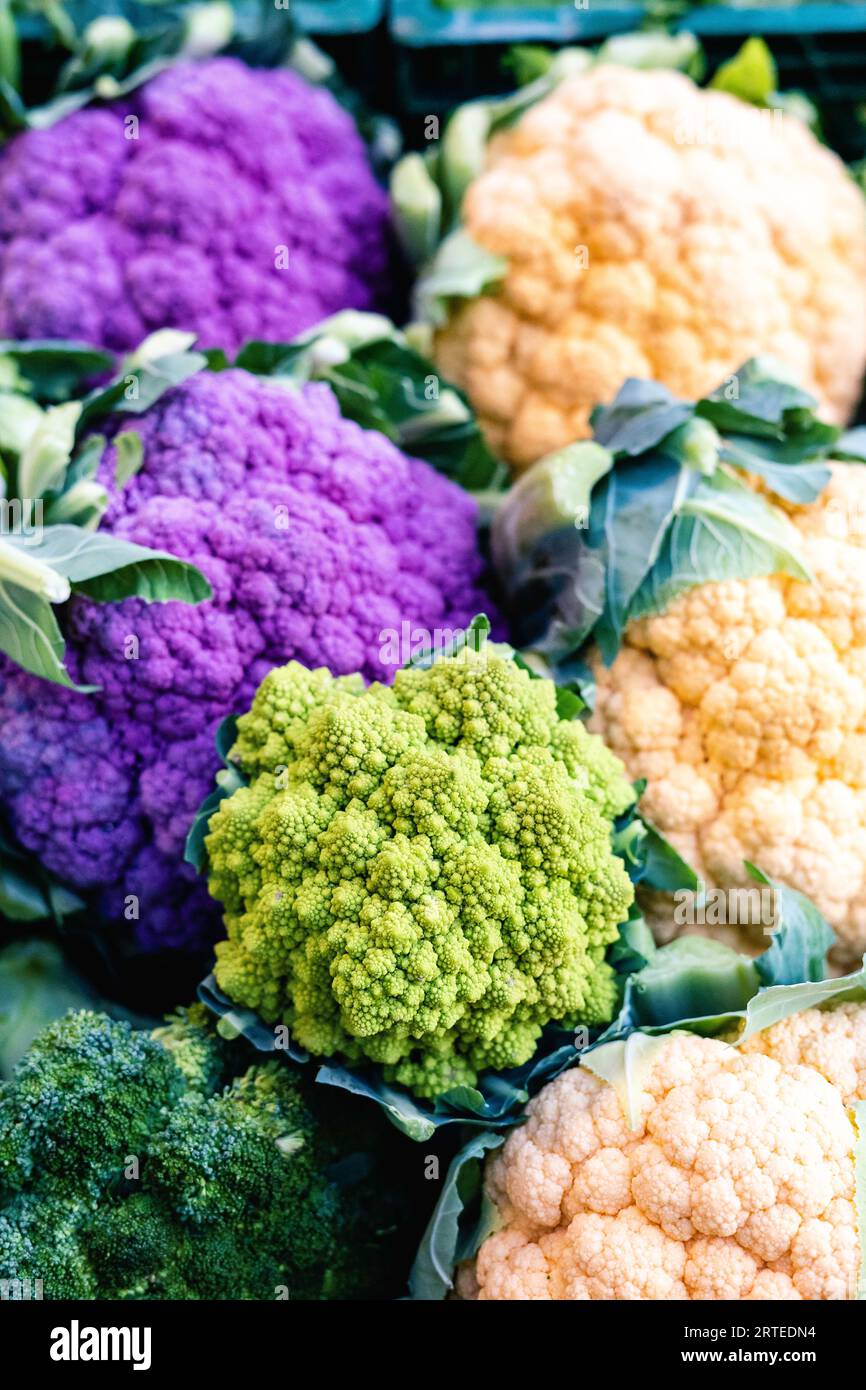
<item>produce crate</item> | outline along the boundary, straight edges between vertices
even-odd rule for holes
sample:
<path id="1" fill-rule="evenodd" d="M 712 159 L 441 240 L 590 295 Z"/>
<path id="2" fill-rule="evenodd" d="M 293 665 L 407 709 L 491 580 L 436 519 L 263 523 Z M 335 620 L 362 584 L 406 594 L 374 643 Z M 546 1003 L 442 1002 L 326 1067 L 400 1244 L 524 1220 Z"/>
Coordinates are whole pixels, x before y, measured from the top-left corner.
<path id="1" fill-rule="evenodd" d="M 519 43 L 590 43 L 639 26 L 646 16 L 646 7 L 623 3 L 593 4 L 589 10 L 570 4 L 525 6 L 505 2 L 472 8 L 428 0 L 390 0 L 390 30 L 395 49 L 396 75 L 401 106 L 411 116 L 442 113 L 473 96 L 506 91 L 514 84 L 501 62 L 511 45 Z M 866 102 L 866 3 L 834 3 L 741 8 L 728 5 L 697 6 L 673 24 L 673 28 L 688 28 L 700 36 L 712 66 L 732 55 L 748 35 L 759 34 L 767 39 L 779 67 L 781 89 L 802 89 L 823 109 L 827 136 L 846 158 L 860 158 L 866 151 L 866 133 L 856 117 L 856 106 Z"/>
<path id="2" fill-rule="evenodd" d="M 384 15 L 385 0 L 296 0 L 291 11 L 304 31 L 312 35 L 366 33 L 376 26 Z"/>

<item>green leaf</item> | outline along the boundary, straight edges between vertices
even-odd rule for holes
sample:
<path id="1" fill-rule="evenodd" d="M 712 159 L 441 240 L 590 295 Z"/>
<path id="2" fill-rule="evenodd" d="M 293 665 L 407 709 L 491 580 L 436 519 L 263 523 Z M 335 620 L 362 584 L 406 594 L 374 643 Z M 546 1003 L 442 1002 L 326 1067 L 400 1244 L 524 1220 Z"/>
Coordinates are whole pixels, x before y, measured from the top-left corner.
<path id="1" fill-rule="evenodd" d="M 669 530 L 672 515 L 681 507 L 683 494 L 690 485 L 690 476 L 677 458 L 660 451 L 649 458 L 627 459 L 610 473 L 600 487 L 591 510 L 589 544 L 604 557 L 605 586 L 603 609 L 592 633 L 606 663 L 612 661 L 619 647 L 625 627 L 631 615 L 633 601 L 655 566 Z"/>
<path id="2" fill-rule="evenodd" d="M 44 413 L 42 419 L 25 444 L 18 466 L 18 492 L 21 497 L 36 499 L 44 497 L 47 493 L 61 491 L 70 464 L 81 410 L 80 402 L 72 401 L 50 407 Z"/>
<path id="3" fill-rule="evenodd" d="M 75 396 L 89 380 L 110 372 L 114 367 L 114 360 L 111 354 L 80 343 L 57 340 L 34 340 L 30 342 L 20 342 L 13 340 L 0 340 L 0 358 L 12 361 L 21 375 L 30 385 L 36 400 L 43 404 L 62 403 Z"/>
<path id="4" fill-rule="evenodd" d="M 9 1080 L 16 1065 L 37 1035 L 50 1023 L 72 1009 L 99 1007 L 92 991 L 70 971 L 56 945 L 52 942 L 32 938 L 13 942 L 0 950 L 0 1080 Z M 2 892 L 2 869 L 0 869 L 0 892 Z"/>
<path id="5" fill-rule="evenodd" d="M 811 413 L 817 405 L 815 399 L 786 376 L 783 367 L 765 358 L 754 358 L 746 362 L 715 391 L 697 403 L 697 413 L 712 423 L 723 434 L 751 434 L 780 438 L 784 436 L 786 415 L 792 411 L 802 410 Z"/>
<path id="6" fill-rule="evenodd" d="M 391 1123 L 402 1133 L 415 1142 L 423 1142 L 431 1138 L 436 1131 L 439 1122 L 405 1091 L 388 1085 L 378 1077 L 372 1081 L 362 1072 L 355 1072 L 346 1067 L 325 1065 L 319 1068 L 316 1075 L 316 1081 L 372 1100 L 378 1104 Z"/>
<path id="7" fill-rule="evenodd" d="M 838 450 L 839 431 L 816 418 L 813 399 L 784 378 L 770 375 L 770 363 L 754 358 L 716 392 L 693 405 L 679 402 L 655 382 L 628 381 L 611 405 L 593 412 L 594 441 L 613 461 L 586 479 L 591 491 L 588 512 L 579 469 L 571 479 L 568 448 L 535 465 L 496 503 L 491 526 L 491 558 L 506 597 L 513 642 L 525 653 L 547 661 L 555 678 L 576 678 L 589 704 L 593 688 L 586 671 L 586 650 L 591 639 L 608 665 L 618 652 L 627 623 L 647 613 L 660 611 L 684 590 L 705 582 L 784 572 L 807 581 L 810 577 L 799 553 L 800 535 L 765 496 L 744 485 L 735 469 L 763 478 L 771 490 L 790 501 L 809 502 L 829 479 L 828 459 Z M 866 443 L 851 436 L 849 447 L 866 455 Z M 573 446 L 578 462 L 588 445 Z"/>
<path id="8" fill-rule="evenodd" d="M 503 66 L 511 72 L 517 85 L 524 86 L 547 74 L 553 62 L 554 50 L 541 45 L 517 44 L 510 47 L 503 60 Z"/>
<path id="9" fill-rule="evenodd" d="M 85 904 L 81 897 L 46 871 L 36 857 L 15 844 L 0 826 L 0 915 L 10 920 L 31 922 L 43 920 L 53 921 L 58 927 L 68 917 L 84 909 Z"/>
<path id="10" fill-rule="evenodd" d="M 670 69 L 684 71 L 697 80 L 702 76 L 704 63 L 701 45 L 693 34 L 685 30 L 668 34 L 664 30 L 650 29 L 644 32 L 617 34 L 605 40 L 597 52 L 597 62 L 644 70 L 659 69 Z"/>
<path id="11" fill-rule="evenodd" d="M 420 265 L 433 255 L 440 239 L 443 201 L 441 192 L 430 172 L 428 162 L 419 154 L 414 152 L 404 156 L 396 165 L 391 175 L 390 190 L 393 221 L 401 245 L 411 265 Z"/>
<path id="12" fill-rule="evenodd" d="M 482 100 L 467 103 L 457 108 L 446 124 L 438 159 L 437 168 L 445 211 L 443 230 L 450 231 L 459 217 L 466 190 L 484 168 L 488 140 L 490 136 L 496 110 L 496 103 Z"/>
<path id="13" fill-rule="evenodd" d="M 601 1079 L 608 1082 L 615 1090 L 630 1129 L 634 1130 L 639 1127 L 644 1095 L 644 1083 L 656 1057 L 665 1044 L 666 1038 L 635 1031 L 623 1040 L 618 1040 L 603 1044 L 582 1057 L 581 1064 Z"/>
<path id="14" fill-rule="evenodd" d="M 833 447 L 833 453 L 834 457 L 859 461 L 866 461 L 866 426 L 859 426 L 841 434 Z"/>
<path id="15" fill-rule="evenodd" d="M 140 471 L 144 460 L 143 447 L 141 436 L 135 430 L 127 430 L 118 433 L 114 440 L 116 455 L 114 478 L 115 485 L 120 488 Z"/>
<path id="16" fill-rule="evenodd" d="M 203 801 L 197 810 L 185 842 L 184 861 L 194 867 L 197 873 L 204 872 L 208 863 L 205 843 L 211 819 L 222 801 L 240 787 L 247 784 L 243 775 L 230 761 L 230 752 L 237 738 L 237 716 L 231 715 L 223 719 L 218 728 L 215 737 L 216 751 L 224 766 L 216 775 L 216 786 Z"/>
<path id="17" fill-rule="evenodd" d="M 203 354 L 186 349 L 171 351 L 163 355 L 150 356 L 150 339 L 125 362 L 119 374 L 108 386 L 97 388 L 83 399 L 78 426 L 78 438 L 89 432 L 97 421 L 115 412 L 123 414 L 143 414 L 168 391 L 207 367 L 207 359 Z"/>
<path id="18" fill-rule="evenodd" d="M 745 868 L 758 883 L 772 887 L 776 896 L 775 916 L 780 925 L 773 932 L 770 946 L 755 962 L 762 983 L 768 985 L 784 985 L 822 979 L 828 952 L 835 941 L 835 935 L 814 904 L 803 894 L 772 879 L 748 861 Z"/>
<path id="19" fill-rule="evenodd" d="M 0 394 L 0 450 L 5 454 L 21 455 L 44 420 L 44 410 L 30 397 L 22 394 L 18 391 L 10 391 L 2 390 Z"/>
<path id="20" fill-rule="evenodd" d="M 25 0 L 20 23 L 30 56 L 30 84 L 42 98 L 46 92 L 49 98 L 42 106 L 26 110 L 15 107 L 6 117 L 18 116 L 20 124 L 41 127 L 52 123 L 67 113 L 91 102 L 124 96 L 179 58 L 199 59 L 220 51 L 236 55 L 252 67 L 279 66 L 292 61 L 299 30 L 286 9 L 258 0 L 213 0 L 200 4 L 169 0 L 123 0 L 108 7 L 93 0 Z M 68 50 L 68 56 L 56 52 L 60 48 Z"/>
<path id="21" fill-rule="evenodd" d="M 64 665 L 65 644 L 50 602 L 31 590 L 0 578 L 0 649 L 24 670 L 58 684 L 71 688 L 89 691 L 92 687 L 75 687 Z"/>
<path id="22" fill-rule="evenodd" d="M 858 971 L 846 976 L 807 982 L 774 985 L 763 990 L 751 999 L 746 1007 L 744 1026 L 737 1039 L 738 1043 L 784 1019 L 807 1009 L 842 1002 L 862 1002 L 866 997 L 866 960 Z"/>
<path id="23" fill-rule="evenodd" d="M 95 530 L 107 508 L 109 499 L 107 489 L 103 486 L 89 479 L 83 479 L 65 488 L 59 497 L 50 500 L 45 513 L 45 522 L 51 526 L 70 525 L 90 531 Z"/>
<path id="24" fill-rule="evenodd" d="M 626 1036 L 637 1027 L 654 1035 L 679 1027 L 707 1036 L 736 1032 L 763 1009 L 777 1008 L 772 991 L 793 981 L 824 982 L 827 950 L 834 938 L 822 916 L 799 895 L 754 870 L 760 880 L 776 889 L 776 924 L 768 950 L 754 961 L 709 938 L 684 936 L 656 950 L 646 969 L 629 974 L 625 981 L 623 1000 L 618 1018 L 601 1034 L 600 1043 Z M 760 1003 L 768 991 L 772 995 L 767 1005 Z"/>
<path id="25" fill-rule="evenodd" d="M 473 1136 L 452 1161 L 435 1209 L 421 1242 L 409 1279 L 410 1298 L 414 1300 L 443 1300 L 453 1287 L 453 1271 L 458 1260 L 471 1258 L 492 1228 L 489 1211 L 482 1211 L 481 1220 L 468 1240 L 461 1233 L 467 1209 L 481 1193 L 483 1159 L 485 1154 L 501 1146 L 505 1136 L 489 1132 L 482 1132 Z"/>
<path id="26" fill-rule="evenodd" d="M 31 527 L 29 517 L 27 528 L 0 538 L 0 579 L 29 591 L 38 597 L 54 604 L 65 602 L 70 596 L 71 589 L 68 579 L 39 553 L 44 544 L 44 531 L 35 526 Z"/>
<path id="27" fill-rule="evenodd" d="M 661 832 L 644 817 L 642 813 L 637 813 L 644 831 L 643 850 L 643 868 L 639 881 L 649 888 L 659 892 L 671 893 L 684 889 L 696 890 L 699 885 L 697 874 Z"/>
<path id="28" fill-rule="evenodd" d="M 715 940 L 700 936 L 684 936 L 658 949 L 648 964 L 632 978 L 631 994 L 635 1021 L 640 1025 L 674 1025 L 681 1021 L 702 1016 L 709 1004 L 714 1013 L 724 1014 L 742 1011 L 761 986 L 761 977 L 755 962 Z"/>
<path id="29" fill-rule="evenodd" d="M 761 497 L 721 469 L 710 479 L 703 479 L 679 508 L 662 546 L 659 558 L 644 580 L 629 609 L 629 620 L 665 610 L 679 595 L 689 589 L 708 582 L 784 573 L 807 582 L 811 576 L 797 553 L 797 535 L 786 518 Z"/>
<path id="30" fill-rule="evenodd" d="M 547 455 L 519 476 L 496 504 L 491 527 L 491 550 L 496 567 L 514 584 L 533 559 L 539 543 L 547 543 L 550 536 L 562 531 L 569 535 L 588 526 L 592 490 L 598 482 L 608 474 L 613 464 L 613 454 L 593 441 L 579 441 Z"/>
<path id="31" fill-rule="evenodd" d="M 416 317 L 435 326 L 441 326 L 447 319 L 450 302 L 456 298 L 473 299 L 501 281 L 507 272 L 507 263 L 503 257 L 497 256 L 478 245 L 463 228 L 457 228 L 442 241 L 434 257 L 422 271 L 416 282 L 414 292 L 414 308 Z"/>
<path id="32" fill-rule="evenodd" d="M 491 525 L 491 553 L 495 569 L 507 594 L 509 617 L 517 644 L 538 658 L 553 661 L 578 649 L 600 617 L 604 605 L 605 553 L 601 537 L 595 537 L 595 547 L 589 542 L 589 526 L 599 513 L 597 500 L 612 462 L 609 451 L 585 440 L 549 455 L 525 472 L 496 504 Z M 555 603 L 539 604 L 539 592 L 556 596 Z"/>
<path id="33" fill-rule="evenodd" d="M 761 106 L 769 105 L 778 84 L 778 75 L 772 55 L 765 42 L 760 37 L 750 37 L 732 58 L 720 66 L 709 84 L 711 88 L 727 92 L 747 102 Z"/>
<path id="34" fill-rule="evenodd" d="M 632 456 L 643 454 L 660 444 L 670 433 L 690 418 L 693 412 L 692 406 L 675 398 L 665 387 L 653 381 L 630 379 L 623 384 L 610 406 L 596 408 L 591 417 L 594 439 L 613 453 Z"/>
<path id="35" fill-rule="evenodd" d="M 608 962 L 620 975 L 627 976 L 638 972 L 653 959 L 658 949 L 656 945 L 651 931 L 637 907 L 633 905 L 629 919 L 620 925 L 618 939 L 610 948 L 607 955 Z"/>
<path id="36" fill-rule="evenodd" d="M 74 526 L 60 525 L 45 528 L 38 543 L 30 544 L 17 538 L 8 538 L 7 543 L 66 579 L 75 591 L 85 594 L 99 602 L 116 601 L 135 596 L 147 602 L 179 601 L 195 605 L 213 596 L 207 580 L 196 567 L 164 552 L 154 551 L 106 533 L 91 533 Z"/>
<path id="37" fill-rule="evenodd" d="M 790 463 L 764 456 L 748 443 L 737 441 L 724 444 L 721 457 L 736 468 L 761 477 L 767 485 L 776 495 L 796 504 L 805 505 L 814 501 L 830 480 L 831 474 L 830 468 L 824 463 Z"/>
<path id="38" fill-rule="evenodd" d="M 456 656 L 467 647 L 476 652 L 480 651 L 488 638 L 491 628 L 490 621 L 484 613 L 474 617 L 465 629 L 456 634 L 451 642 L 435 649 L 426 649 L 414 656 L 406 663 L 408 668 L 419 669 L 428 669 L 438 661 Z"/>

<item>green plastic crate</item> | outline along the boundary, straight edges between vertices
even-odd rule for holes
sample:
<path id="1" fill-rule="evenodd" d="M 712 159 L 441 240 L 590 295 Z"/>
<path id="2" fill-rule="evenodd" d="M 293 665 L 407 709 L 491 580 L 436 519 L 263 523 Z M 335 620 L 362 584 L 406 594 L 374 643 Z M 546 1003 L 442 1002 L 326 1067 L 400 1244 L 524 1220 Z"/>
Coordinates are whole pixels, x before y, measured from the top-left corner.
<path id="1" fill-rule="evenodd" d="M 607 4 L 581 8 L 573 4 L 550 4 L 520 5 L 504 0 L 497 4 L 480 4 L 476 7 L 460 4 L 439 4 L 434 0 L 390 0 L 391 33 L 399 43 L 413 46 L 458 44 L 539 42 L 562 43 L 598 38 L 640 25 L 645 7 L 625 0 L 608 0 Z"/>
<path id="2" fill-rule="evenodd" d="M 439 4 L 436 0 L 390 0 L 391 30 L 396 41 L 411 46 L 489 43 L 570 42 L 600 38 L 639 26 L 647 15 L 647 6 L 626 0 L 609 0 L 593 3 L 546 4 L 522 5 L 509 0 L 474 5 L 457 0 Z M 756 6 L 696 5 L 679 23 L 697 33 L 717 35 L 782 34 L 815 34 L 866 31 L 866 3 L 829 3 Z"/>
<path id="3" fill-rule="evenodd" d="M 646 12 L 640 6 L 594 2 L 591 10 L 576 9 L 574 5 L 522 6 L 506 0 L 476 9 L 439 5 L 435 0 L 390 0 L 390 30 L 394 49 L 398 98 L 409 143 L 421 143 L 421 115 L 443 115 L 456 105 L 475 96 L 506 92 L 515 84 L 501 63 L 511 45 L 519 43 L 595 43 L 604 37 L 638 27 Z M 672 27 L 688 28 L 700 36 L 712 68 L 732 55 L 748 35 L 759 34 L 767 39 L 779 68 L 781 90 L 801 89 L 820 105 L 828 140 L 848 160 L 866 155 L 866 130 L 857 114 L 859 106 L 866 105 L 866 4 L 824 3 L 753 8 L 718 5 L 695 7 Z"/>
<path id="4" fill-rule="evenodd" d="M 303 30 L 311 35 L 365 33 L 375 28 L 384 16 L 385 0 L 295 0 L 292 12 Z"/>

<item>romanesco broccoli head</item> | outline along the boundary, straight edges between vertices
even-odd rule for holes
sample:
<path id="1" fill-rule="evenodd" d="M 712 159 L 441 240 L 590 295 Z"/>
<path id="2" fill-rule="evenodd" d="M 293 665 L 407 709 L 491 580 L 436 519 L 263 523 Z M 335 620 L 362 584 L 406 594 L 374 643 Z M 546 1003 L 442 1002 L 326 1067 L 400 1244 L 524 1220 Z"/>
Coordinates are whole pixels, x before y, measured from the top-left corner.
<path id="1" fill-rule="evenodd" d="M 482 1069 L 518 1066 L 530 1058 L 548 1021 L 601 1022 L 612 1017 L 617 991 L 604 955 L 634 896 L 625 868 L 611 849 L 612 821 L 635 800 L 619 762 L 580 725 L 558 718 L 554 683 L 531 677 L 504 649 L 491 644 L 398 673 L 392 688 L 288 664 L 265 677 L 249 712 L 241 717 L 232 757 L 250 781 L 220 804 L 207 835 L 211 893 L 224 904 L 227 939 L 217 945 L 216 980 L 229 997 L 275 1024 L 284 1022 L 309 1052 L 383 1064 L 385 1077 L 428 1097 L 474 1080 Z"/>
<path id="2" fill-rule="evenodd" d="M 14 1290 L 41 1280 L 44 1298 L 205 1299 L 348 1298 L 400 1293 L 404 1271 L 393 1258 L 398 1215 L 378 1168 L 389 1159 L 385 1144 L 395 1133 L 368 1106 L 349 1132 L 338 1127 L 298 1073 L 280 1061 L 251 1065 L 245 1044 L 223 1045 L 199 1006 L 192 1006 L 149 1035 L 90 1011 L 70 1014 L 45 1029 L 0 1091 L 0 1276 Z"/>

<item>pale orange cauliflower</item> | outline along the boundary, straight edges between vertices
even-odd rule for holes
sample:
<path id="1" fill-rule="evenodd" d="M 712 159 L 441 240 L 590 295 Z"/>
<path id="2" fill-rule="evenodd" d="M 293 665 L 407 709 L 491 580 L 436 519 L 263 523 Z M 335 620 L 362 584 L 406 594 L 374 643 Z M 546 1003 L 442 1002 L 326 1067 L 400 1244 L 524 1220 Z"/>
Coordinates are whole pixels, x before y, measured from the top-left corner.
<path id="1" fill-rule="evenodd" d="M 807 1065 L 821 1074 L 838 1090 L 847 1105 L 866 1098 L 866 1006 L 848 1002 L 828 1010 L 808 1009 L 748 1038 L 741 1046 L 743 1052 L 771 1057 L 786 1067 L 798 1064 Z"/>
<path id="2" fill-rule="evenodd" d="M 477 244 L 508 261 L 506 279 L 490 292 L 459 306 L 436 338 L 436 355 L 443 372 L 467 390 L 494 447 L 518 468 L 589 432 L 589 413 L 597 403 L 609 401 L 627 376 L 656 379 L 684 398 L 698 398 L 755 353 L 775 355 L 818 398 L 829 421 L 845 422 L 857 402 L 866 356 L 866 218 L 863 198 L 837 158 L 796 118 L 749 106 L 723 92 L 700 89 L 681 73 L 602 66 L 566 79 L 489 144 L 485 169 L 469 187 L 463 203 L 463 226 Z"/>
<path id="3" fill-rule="evenodd" d="M 634 1129 L 629 1129 L 616 1089 L 581 1067 L 561 1074 L 529 1103 L 526 1122 L 487 1165 L 486 1188 L 500 1214 L 501 1228 L 483 1242 L 473 1269 L 460 1272 L 460 1293 L 483 1300 L 785 1299 L 844 1300 L 855 1295 L 859 1262 L 854 1166 L 855 1126 L 838 1091 L 819 1072 L 683 1032 L 666 1038 L 648 1066 Z"/>
<path id="4" fill-rule="evenodd" d="M 598 702 L 590 726 L 625 763 L 631 777 L 649 781 L 641 806 L 710 887 L 753 886 L 743 860 L 811 897 L 839 936 L 833 959 L 843 965 L 860 959 L 866 949 L 866 466 L 835 464 L 831 482 L 812 505 L 786 508 L 800 535 L 799 552 L 814 577 L 811 583 L 779 575 L 708 584 L 688 590 L 662 614 L 633 622 L 610 669 L 597 664 Z"/>

